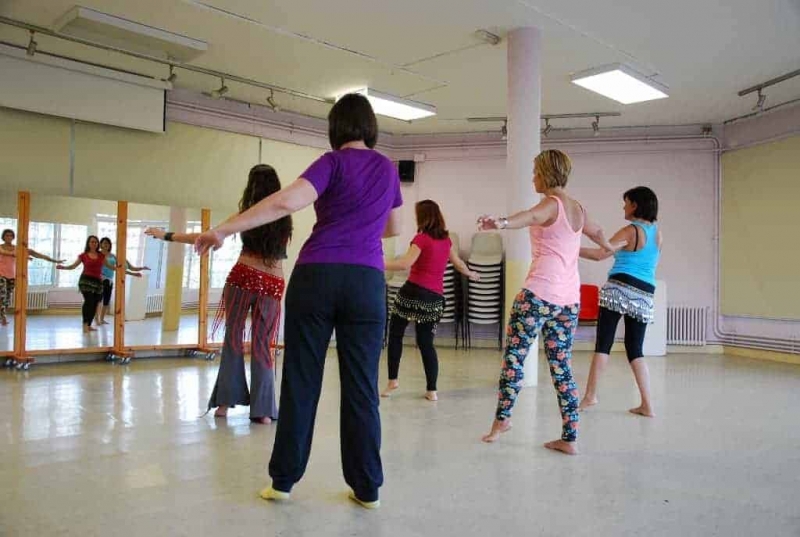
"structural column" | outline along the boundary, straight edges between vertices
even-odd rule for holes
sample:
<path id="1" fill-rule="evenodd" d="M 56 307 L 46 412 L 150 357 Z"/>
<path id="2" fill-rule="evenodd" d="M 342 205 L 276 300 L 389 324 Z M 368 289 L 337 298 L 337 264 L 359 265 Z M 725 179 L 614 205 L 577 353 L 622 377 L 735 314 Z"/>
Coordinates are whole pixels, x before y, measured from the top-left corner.
<path id="1" fill-rule="evenodd" d="M 187 246 L 179 243 L 168 242 L 167 260 L 162 323 L 162 331 L 175 331 L 179 328 L 181 313 L 184 257 Z M 176 232 L 185 232 L 187 228 L 186 213 L 185 209 L 172 207 L 170 211 L 170 229 Z"/>
<path id="2" fill-rule="evenodd" d="M 507 105 L 508 129 L 506 175 L 507 213 L 511 214 L 532 207 L 538 200 L 533 189 L 533 160 L 540 151 L 540 118 L 541 112 L 540 33 L 537 28 L 526 27 L 514 30 L 508 34 L 507 51 L 508 91 Z M 505 232 L 506 277 L 505 290 L 506 307 L 510 308 L 525 279 L 531 260 L 531 249 L 527 229 Z M 538 340 L 529 353 L 524 369 L 524 386 L 535 386 L 538 381 Z"/>

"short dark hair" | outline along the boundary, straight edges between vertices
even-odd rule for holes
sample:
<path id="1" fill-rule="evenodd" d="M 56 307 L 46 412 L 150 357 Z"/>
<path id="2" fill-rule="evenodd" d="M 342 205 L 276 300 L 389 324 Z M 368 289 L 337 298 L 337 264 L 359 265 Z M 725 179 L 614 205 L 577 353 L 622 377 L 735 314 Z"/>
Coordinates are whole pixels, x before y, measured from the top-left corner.
<path id="1" fill-rule="evenodd" d="M 649 187 L 639 186 L 626 191 L 623 196 L 623 199 L 626 199 L 630 202 L 636 204 L 636 208 L 633 215 L 634 217 L 643 219 L 649 222 L 653 222 L 657 220 L 658 212 L 658 200 L 656 195 Z"/>
<path id="2" fill-rule="evenodd" d="M 4 239 L 6 235 L 6 234 L 11 233 L 12 237 L 12 241 L 16 236 L 14 230 L 10 229 L 5 229 L 2 231 L 2 235 L 0 235 L 0 239 Z"/>
<path id="3" fill-rule="evenodd" d="M 347 94 L 339 99 L 331 109 L 328 116 L 330 145 L 336 151 L 348 142 L 355 141 L 363 141 L 367 147 L 371 149 L 375 147 L 378 137 L 377 119 L 367 98 L 360 94 Z"/>
<path id="4" fill-rule="evenodd" d="M 101 247 L 104 242 L 108 242 L 109 247 L 109 251 L 113 248 L 113 244 L 110 238 L 108 237 L 102 237 L 99 242 Z"/>

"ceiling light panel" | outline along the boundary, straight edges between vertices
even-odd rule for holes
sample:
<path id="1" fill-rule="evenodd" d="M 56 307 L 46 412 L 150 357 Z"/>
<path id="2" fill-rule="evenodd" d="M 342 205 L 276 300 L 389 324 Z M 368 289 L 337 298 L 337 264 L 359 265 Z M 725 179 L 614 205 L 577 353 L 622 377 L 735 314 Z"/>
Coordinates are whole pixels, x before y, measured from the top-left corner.
<path id="1" fill-rule="evenodd" d="M 667 87 L 642 75 L 622 64 L 613 64 L 582 72 L 571 77 L 573 83 L 607 97 L 623 104 L 629 104 L 667 98 Z"/>
<path id="2" fill-rule="evenodd" d="M 350 92 L 363 95 L 368 99 L 373 109 L 376 114 L 397 119 L 404 121 L 412 121 L 436 115 L 436 108 L 435 106 L 406 99 L 379 92 L 369 88 L 364 88 Z"/>

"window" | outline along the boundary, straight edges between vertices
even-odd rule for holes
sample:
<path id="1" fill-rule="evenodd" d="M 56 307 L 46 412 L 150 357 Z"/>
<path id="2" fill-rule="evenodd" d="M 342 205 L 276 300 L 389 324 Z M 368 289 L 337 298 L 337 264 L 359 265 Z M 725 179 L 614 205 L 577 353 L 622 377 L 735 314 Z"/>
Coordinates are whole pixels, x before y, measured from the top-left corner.
<path id="1" fill-rule="evenodd" d="M 219 250 L 213 251 L 210 260 L 210 288 L 220 288 L 224 287 L 227 276 L 234 265 L 240 254 L 241 248 L 240 236 L 237 234 L 226 239 L 223 245 Z"/>
<path id="2" fill-rule="evenodd" d="M 28 244 L 31 249 L 42 254 L 58 259 L 64 259 L 56 255 L 55 244 L 56 225 L 52 223 L 38 222 L 31 222 L 29 226 L 29 237 Z M 28 270 L 29 286 L 53 286 L 56 276 L 56 272 L 55 265 L 46 261 L 35 258 L 29 261 Z"/>
<path id="3" fill-rule="evenodd" d="M 199 289 L 200 277 L 200 258 L 194 252 L 192 245 L 187 245 L 185 249 L 184 259 L 183 280 L 183 289 Z M 187 222 L 186 233 L 201 233 L 201 226 L 199 222 Z"/>
<path id="4" fill-rule="evenodd" d="M 87 226 L 70 224 L 57 224 L 57 232 L 58 258 L 65 259 L 67 264 L 73 263 L 80 254 L 84 252 L 86 240 L 89 234 Z M 80 266 L 73 271 L 59 271 L 57 278 L 57 286 L 62 288 L 77 287 L 79 278 L 82 271 Z"/>

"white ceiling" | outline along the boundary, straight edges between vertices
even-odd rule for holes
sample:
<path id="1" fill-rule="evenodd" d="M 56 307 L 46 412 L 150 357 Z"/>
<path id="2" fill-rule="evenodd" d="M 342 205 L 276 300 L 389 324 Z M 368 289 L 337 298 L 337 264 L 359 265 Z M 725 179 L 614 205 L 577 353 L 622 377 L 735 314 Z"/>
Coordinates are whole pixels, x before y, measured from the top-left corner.
<path id="1" fill-rule="evenodd" d="M 737 97 L 739 90 L 800 68 L 800 0 L 619 0 L 599 2 L 595 0 L 364 0 L 289 0 L 269 2 L 259 0 L 84 0 L 80 5 L 208 42 L 209 50 L 191 63 L 324 97 L 332 97 L 347 89 L 365 86 L 396 95 L 409 96 L 438 106 L 438 117 L 409 124 L 381 117 L 382 130 L 398 133 L 462 132 L 495 128 L 490 125 L 465 122 L 465 117 L 506 115 L 506 41 L 494 46 L 480 43 L 473 31 L 483 27 L 503 37 L 516 26 L 541 27 L 543 50 L 542 111 L 547 114 L 617 111 L 623 116 L 601 120 L 601 126 L 676 125 L 694 123 L 716 123 L 750 112 L 757 96 Z M 569 83 L 570 73 L 613 62 L 625 62 L 670 86 L 670 99 L 624 106 Z M 38 35 L 39 49 L 165 78 L 168 73 L 164 66 Z M 75 5 L 75 0 L 6 0 L 0 3 L 0 15 L 51 28 L 58 18 Z M 321 118 L 327 114 L 327 104 L 276 94 L 276 100 L 285 109 Z M 768 106 L 800 97 L 800 77 L 767 89 Z M 180 70 L 176 86 L 206 92 L 220 85 L 217 79 Z M 263 104 L 268 92 L 229 82 L 230 97 Z M 25 45 L 29 36 L 25 31 L 0 24 L 0 40 Z M 589 120 L 555 121 L 555 127 L 588 126 Z M 418 61 L 459 49 L 463 50 L 424 61 Z"/>

